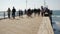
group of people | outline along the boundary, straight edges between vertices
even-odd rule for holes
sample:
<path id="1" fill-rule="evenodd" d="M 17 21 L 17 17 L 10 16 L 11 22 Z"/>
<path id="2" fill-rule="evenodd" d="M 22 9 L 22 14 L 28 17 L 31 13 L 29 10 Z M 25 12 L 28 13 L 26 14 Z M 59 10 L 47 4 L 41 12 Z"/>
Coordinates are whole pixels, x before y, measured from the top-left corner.
<path id="1" fill-rule="evenodd" d="M 52 11 L 46 7 L 41 6 L 41 10 L 40 8 L 36 9 L 37 8 L 31 9 L 29 8 L 27 11 L 25 8 L 25 14 L 30 17 L 31 17 L 31 16 L 34 12 L 34 16 L 36 16 L 37 13 L 38 17 L 41 13 L 41 16 L 45 16 L 45 13 L 48 13 L 46 15 L 50 16 L 52 13 Z"/>
<path id="2" fill-rule="evenodd" d="M 30 8 L 27 10 L 25 9 L 24 11 L 20 10 L 18 11 L 19 17 L 23 15 L 23 11 L 24 13 L 24 14 L 28 16 L 28 17 L 32 17 L 31 16 L 33 13 L 35 17 L 37 13 L 38 17 L 39 16 L 41 12 L 41 16 L 44 16 L 47 11 L 48 15 L 51 15 L 51 11 L 46 7 L 41 6 L 41 10 L 40 8 L 36 9 L 37 8 L 31 9 Z M 14 20 L 15 18 L 15 14 L 16 10 L 13 6 L 12 12 L 12 16 Z M 8 18 L 10 18 L 11 11 L 9 7 L 7 13 L 8 11 Z"/>
<path id="3" fill-rule="evenodd" d="M 30 17 L 31 17 L 31 16 L 34 12 L 35 17 L 36 15 L 37 13 L 39 17 L 40 13 L 40 10 L 41 12 L 40 8 L 36 9 L 37 8 L 31 9 L 30 8 L 27 10 L 25 10 L 25 14 Z"/>
<path id="4" fill-rule="evenodd" d="M 15 14 L 16 10 L 13 6 L 12 12 L 12 16 L 14 20 L 15 18 Z M 10 20 L 11 10 L 9 7 L 7 11 L 8 13 L 8 17 Z"/>

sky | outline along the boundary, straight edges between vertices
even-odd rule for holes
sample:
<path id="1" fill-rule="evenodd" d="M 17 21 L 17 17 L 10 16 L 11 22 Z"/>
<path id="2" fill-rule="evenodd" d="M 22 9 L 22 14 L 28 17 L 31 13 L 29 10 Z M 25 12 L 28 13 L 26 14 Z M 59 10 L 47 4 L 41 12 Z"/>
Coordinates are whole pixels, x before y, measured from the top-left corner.
<path id="1" fill-rule="evenodd" d="M 0 11 L 6 11 L 9 7 L 12 11 L 13 5 L 16 9 L 17 10 L 22 9 L 23 10 L 27 8 L 27 9 L 29 8 L 33 9 L 34 8 L 41 8 L 39 7 L 44 6 L 44 0 L 27 0 L 27 7 L 26 6 L 26 0 L 0 0 Z M 60 1 L 60 0 L 46 0 L 46 5 L 47 5 L 49 9 L 54 10 L 60 10 L 60 3 L 59 5 Z"/>

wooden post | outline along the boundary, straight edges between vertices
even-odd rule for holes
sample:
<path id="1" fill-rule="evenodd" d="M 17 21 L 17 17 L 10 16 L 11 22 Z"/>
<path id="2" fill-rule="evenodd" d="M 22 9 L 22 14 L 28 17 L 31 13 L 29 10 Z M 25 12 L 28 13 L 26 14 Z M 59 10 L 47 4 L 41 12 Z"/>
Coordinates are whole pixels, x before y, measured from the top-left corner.
<path id="1" fill-rule="evenodd" d="M 5 18 L 5 11 L 4 13 L 4 20 Z"/>

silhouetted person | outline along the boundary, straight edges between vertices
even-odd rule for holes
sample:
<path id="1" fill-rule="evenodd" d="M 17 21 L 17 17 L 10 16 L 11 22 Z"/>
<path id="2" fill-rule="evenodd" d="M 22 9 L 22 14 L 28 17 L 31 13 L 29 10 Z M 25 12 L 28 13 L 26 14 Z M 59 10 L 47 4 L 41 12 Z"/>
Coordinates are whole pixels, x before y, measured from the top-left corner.
<path id="1" fill-rule="evenodd" d="M 40 11 L 42 11 L 38 8 L 37 10 L 38 16 L 40 15 Z"/>
<path id="2" fill-rule="evenodd" d="M 31 17 L 32 12 L 30 8 L 27 10 L 27 16 L 30 17 Z"/>
<path id="3" fill-rule="evenodd" d="M 30 17 L 32 17 L 33 11 L 33 9 L 31 9 L 30 12 Z"/>
<path id="4" fill-rule="evenodd" d="M 38 9 L 34 8 L 34 16 L 36 16 L 37 12 L 37 10 Z"/>
<path id="5" fill-rule="evenodd" d="M 35 9 L 31 9 L 31 16 L 33 14 L 34 10 Z"/>
<path id="6" fill-rule="evenodd" d="M 21 11 L 19 9 L 19 18 L 21 15 Z"/>
<path id="7" fill-rule="evenodd" d="M 20 13 L 23 18 L 23 11 L 21 9 Z"/>
<path id="8" fill-rule="evenodd" d="M 25 8 L 25 13 L 26 15 L 27 11 Z"/>
<path id="9" fill-rule="evenodd" d="M 31 11 L 30 7 L 27 11 L 27 16 L 30 16 L 30 9 Z"/>
<path id="10" fill-rule="evenodd" d="M 23 16 L 23 11 L 21 10 L 19 10 L 19 17 L 22 16 Z"/>
<path id="11" fill-rule="evenodd" d="M 13 6 L 12 12 L 12 16 L 14 20 L 15 18 L 15 14 L 16 10 Z"/>
<path id="12" fill-rule="evenodd" d="M 8 13 L 8 17 L 10 20 L 10 15 L 11 11 L 9 7 L 7 11 Z"/>
<path id="13" fill-rule="evenodd" d="M 44 9 L 42 5 L 41 8 L 41 15 L 44 16 Z"/>

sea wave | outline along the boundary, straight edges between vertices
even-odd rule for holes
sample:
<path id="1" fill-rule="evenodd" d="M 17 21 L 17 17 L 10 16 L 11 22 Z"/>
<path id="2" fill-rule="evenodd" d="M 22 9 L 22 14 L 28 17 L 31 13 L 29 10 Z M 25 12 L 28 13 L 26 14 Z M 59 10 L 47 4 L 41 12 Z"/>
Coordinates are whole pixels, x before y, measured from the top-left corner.
<path id="1" fill-rule="evenodd" d="M 53 24 L 53 28 L 57 30 L 60 30 L 60 22 L 58 21 L 53 22 L 56 24 Z"/>
<path id="2" fill-rule="evenodd" d="M 52 15 L 52 17 L 60 17 L 60 15 Z"/>

